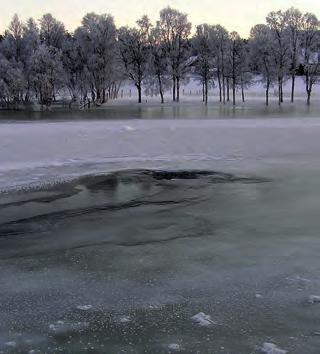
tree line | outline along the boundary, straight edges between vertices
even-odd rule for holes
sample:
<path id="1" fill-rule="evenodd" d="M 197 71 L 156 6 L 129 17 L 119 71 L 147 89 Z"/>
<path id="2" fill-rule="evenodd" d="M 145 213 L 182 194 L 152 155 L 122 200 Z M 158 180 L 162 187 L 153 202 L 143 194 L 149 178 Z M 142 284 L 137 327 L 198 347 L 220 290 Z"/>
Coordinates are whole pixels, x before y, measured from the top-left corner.
<path id="1" fill-rule="evenodd" d="M 6 32 L 0 37 L 0 104 L 8 108 L 16 105 L 38 103 L 44 106 L 49 106 L 60 97 L 68 97 L 70 108 L 75 102 L 82 107 L 102 104 L 117 97 L 122 83 L 128 80 L 132 82 L 138 92 L 138 103 L 142 102 L 142 94 L 158 94 L 163 104 L 167 90 L 172 91 L 172 101 L 180 102 L 180 85 L 192 76 L 202 84 L 203 102 L 208 103 L 208 91 L 215 87 L 219 92 L 219 100 L 223 103 L 230 101 L 235 105 L 237 97 L 236 93 L 240 91 L 242 100 L 245 101 L 245 91 L 249 86 L 258 81 L 263 82 L 265 89 L 265 105 L 269 104 L 270 88 L 275 87 L 280 105 L 283 101 L 283 85 L 286 80 L 291 80 L 291 103 L 295 100 L 296 75 L 303 75 L 307 100 L 309 105 L 314 85 L 319 81 L 320 67 L 319 53 L 320 41 L 319 21 L 313 13 L 302 13 L 296 8 L 268 13 L 265 24 L 258 24 L 251 29 L 249 38 L 244 39 L 236 32 L 229 32 L 221 25 L 200 24 L 192 34 L 192 26 L 186 14 L 168 7 L 160 11 L 159 19 L 153 25 L 146 15 L 138 20 L 135 27 L 125 27 L 116 28 L 112 15 L 90 13 L 84 16 L 80 26 L 72 33 L 68 32 L 63 24 L 50 14 L 45 14 L 38 22 L 31 18 L 24 23 L 15 14 Z"/>

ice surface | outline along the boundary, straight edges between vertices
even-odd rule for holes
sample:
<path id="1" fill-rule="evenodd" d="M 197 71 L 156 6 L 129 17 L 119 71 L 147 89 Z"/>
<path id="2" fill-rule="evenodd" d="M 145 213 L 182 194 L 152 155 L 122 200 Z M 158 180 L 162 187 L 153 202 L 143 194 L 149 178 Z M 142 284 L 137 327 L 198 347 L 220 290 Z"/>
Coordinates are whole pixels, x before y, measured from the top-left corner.
<path id="1" fill-rule="evenodd" d="M 269 343 L 264 349 L 286 351 L 291 354 L 319 354 L 318 307 L 306 304 L 310 294 L 320 294 L 319 236 L 320 164 L 320 120 L 303 117 L 299 119 L 153 120 L 0 123 L 0 185 L 2 190 L 52 183 L 52 188 L 31 189 L 22 193 L 0 194 L 0 283 L 0 351 L 52 353 L 62 351 L 74 353 L 88 352 L 93 346 L 97 352 L 169 353 L 168 345 L 182 343 L 185 353 L 259 353 L 263 342 Z M 219 180 L 190 173 L 191 178 L 181 178 L 181 170 L 221 171 L 240 178 Z M 202 311 L 201 320 L 209 322 L 208 313 L 219 326 L 198 326 L 190 318 Z M 145 172 L 145 168 L 179 172 L 169 178 Z M 94 311 L 79 311 L 76 307 L 92 304 Z M 10 340 L 18 344 L 13 349 L 4 345 Z M 98 178 L 78 177 L 97 173 Z M 74 179 L 73 183 L 61 184 L 57 182 Z M 105 174 L 110 171 L 121 171 L 114 174 Z"/>

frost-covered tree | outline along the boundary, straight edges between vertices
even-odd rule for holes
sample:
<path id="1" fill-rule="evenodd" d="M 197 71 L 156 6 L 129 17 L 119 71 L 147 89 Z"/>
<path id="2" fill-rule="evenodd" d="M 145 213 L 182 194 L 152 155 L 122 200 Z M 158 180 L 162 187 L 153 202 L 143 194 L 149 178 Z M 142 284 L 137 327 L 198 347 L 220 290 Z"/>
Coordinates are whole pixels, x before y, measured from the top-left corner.
<path id="1" fill-rule="evenodd" d="M 226 78 L 227 72 L 226 68 L 227 52 L 229 44 L 229 34 L 227 30 L 223 27 L 219 25 L 215 25 L 210 27 L 210 38 L 212 51 L 216 73 L 216 77 L 218 82 L 219 90 L 220 102 L 226 103 Z"/>
<path id="2" fill-rule="evenodd" d="M 320 45 L 320 39 L 319 28 L 320 24 L 318 18 L 314 14 L 310 13 L 305 13 L 302 18 L 302 24 L 301 43 L 303 54 L 303 62 L 305 78 L 305 84 L 307 96 L 307 104 L 310 105 L 311 96 L 314 84 L 319 81 L 320 73 L 319 53 Z"/>
<path id="3" fill-rule="evenodd" d="M 271 32 L 268 26 L 263 24 L 261 24 L 253 27 L 250 32 L 249 46 L 250 50 L 250 60 L 251 72 L 257 75 L 260 75 L 262 81 L 265 85 L 266 90 L 265 94 L 266 100 L 266 105 L 269 106 L 269 95 L 270 87 L 273 85 L 277 78 L 277 72 L 275 68 L 274 53 L 273 44 L 273 40 Z"/>
<path id="4" fill-rule="evenodd" d="M 118 58 L 118 51 L 116 39 L 116 28 L 112 16 L 106 14 L 100 15 L 93 13 L 89 13 L 82 19 L 82 24 L 75 32 L 76 43 L 69 41 L 69 49 L 66 48 L 66 55 L 72 56 L 74 59 L 66 59 L 65 64 L 68 69 L 70 79 L 77 72 L 77 76 L 81 70 L 82 76 L 79 80 L 83 82 L 82 89 L 89 90 L 91 94 L 91 98 L 93 102 L 104 103 L 107 99 L 108 90 L 114 82 L 118 80 L 119 76 L 119 72 L 117 64 Z M 88 96 L 85 92 L 84 97 Z"/>
<path id="5" fill-rule="evenodd" d="M 45 44 L 48 47 L 52 46 L 53 47 L 61 49 L 64 40 L 65 32 L 65 28 L 62 22 L 59 21 L 52 16 L 53 15 L 49 13 L 44 15 L 43 15 L 39 22 L 40 22 L 40 33 L 41 43 Z"/>
<path id="6" fill-rule="evenodd" d="M 208 92 L 210 83 L 213 78 L 213 73 L 214 65 L 212 52 L 211 39 L 211 26 L 207 24 L 203 24 L 196 27 L 196 33 L 193 38 L 192 43 L 193 50 L 196 57 L 195 71 L 197 75 L 198 75 L 203 86 L 203 100 L 207 105 L 208 101 Z"/>
<path id="7" fill-rule="evenodd" d="M 30 68 L 31 84 L 39 103 L 48 107 L 54 99 L 58 89 L 62 86 L 64 78 L 64 74 L 61 57 L 63 53 L 59 49 L 42 44 L 37 49 L 30 59 Z"/>
<path id="8" fill-rule="evenodd" d="M 275 42 L 273 47 L 274 51 L 275 64 L 277 69 L 278 85 L 278 98 L 279 106 L 283 101 L 283 85 L 288 68 L 290 67 L 290 42 L 288 41 L 286 17 L 285 13 L 281 11 L 275 12 L 270 12 L 266 19 L 268 25 L 271 31 L 272 39 Z"/>
<path id="9" fill-rule="evenodd" d="M 160 30 L 158 23 L 157 26 L 151 29 L 150 42 L 150 62 L 148 66 L 149 70 L 148 74 L 148 89 L 155 89 L 160 95 L 161 103 L 164 103 L 164 93 L 166 89 L 170 86 L 168 71 L 168 58 L 166 49 L 165 44 L 161 41 Z"/>
<path id="10" fill-rule="evenodd" d="M 290 63 L 289 72 L 291 75 L 291 102 L 294 102 L 295 88 L 295 84 L 296 72 L 300 63 L 298 62 L 300 51 L 300 37 L 302 21 L 302 13 L 297 9 L 293 7 L 285 11 L 284 15 L 286 23 L 287 28 L 287 32 L 289 43 L 289 49 Z"/>
<path id="11" fill-rule="evenodd" d="M 124 67 L 126 75 L 134 84 L 136 86 L 138 93 L 138 102 L 142 103 L 142 82 L 147 75 L 150 52 L 150 38 L 151 24 L 147 16 L 143 16 L 140 20 L 137 21 L 137 27 L 132 28 L 128 27 L 123 27 L 119 29 L 118 39 L 121 57 Z"/>
<path id="12" fill-rule="evenodd" d="M 22 66 L 10 61 L 4 57 L 0 55 L 0 102 L 4 104 L 7 108 L 14 107 L 15 104 L 21 102 L 23 98 L 23 94 L 25 87 L 25 83 Z"/>
<path id="13" fill-rule="evenodd" d="M 239 84 L 241 85 L 241 79 L 243 70 L 242 66 L 243 64 L 242 59 L 243 61 L 243 42 L 240 37 L 238 33 L 234 31 L 230 33 L 229 40 L 228 56 L 227 57 L 228 76 L 231 80 L 232 90 L 232 102 L 234 106 L 236 103 L 236 89 Z"/>
<path id="14" fill-rule="evenodd" d="M 180 101 L 180 83 L 185 77 L 188 71 L 188 65 L 190 57 L 190 49 L 189 38 L 191 31 L 191 24 L 188 20 L 188 16 L 187 15 L 169 7 L 168 7 L 160 11 L 160 18 L 158 26 L 159 26 L 161 39 L 165 46 L 167 52 L 169 63 L 170 72 L 172 79 L 172 85 L 173 101 Z"/>

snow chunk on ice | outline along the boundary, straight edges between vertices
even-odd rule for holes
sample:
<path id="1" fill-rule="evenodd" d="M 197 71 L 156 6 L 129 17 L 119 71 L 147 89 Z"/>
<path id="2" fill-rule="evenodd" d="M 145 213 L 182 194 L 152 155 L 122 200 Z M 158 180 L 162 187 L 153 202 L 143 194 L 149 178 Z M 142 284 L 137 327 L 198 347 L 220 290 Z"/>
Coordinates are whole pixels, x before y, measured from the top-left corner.
<path id="1" fill-rule="evenodd" d="M 77 309 L 85 311 L 87 311 L 93 308 L 93 306 L 91 305 L 81 305 L 77 306 Z"/>
<path id="2" fill-rule="evenodd" d="M 119 318 L 119 322 L 122 323 L 127 323 L 131 322 L 131 320 L 129 316 L 123 316 Z"/>
<path id="3" fill-rule="evenodd" d="M 268 342 L 264 343 L 262 348 L 261 349 L 263 353 L 268 354 L 285 354 L 288 352 L 285 350 L 281 349 L 274 344 L 272 343 L 266 343 Z"/>
<path id="4" fill-rule="evenodd" d="M 201 312 L 191 317 L 191 320 L 196 324 L 200 326 L 209 326 L 215 323 L 212 320 L 210 315 L 206 315 L 205 313 Z"/>
<path id="5" fill-rule="evenodd" d="M 135 130 L 132 126 L 126 125 L 122 128 L 124 128 L 124 130 L 130 132 L 130 131 L 134 131 Z"/>
<path id="6" fill-rule="evenodd" d="M 308 301 L 308 302 L 312 304 L 316 303 L 320 303 L 320 296 L 314 295 L 310 295 Z"/>
<path id="7" fill-rule="evenodd" d="M 177 351 L 177 352 L 181 350 L 181 346 L 179 344 L 173 343 L 168 345 L 168 349 L 172 351 Z"/>

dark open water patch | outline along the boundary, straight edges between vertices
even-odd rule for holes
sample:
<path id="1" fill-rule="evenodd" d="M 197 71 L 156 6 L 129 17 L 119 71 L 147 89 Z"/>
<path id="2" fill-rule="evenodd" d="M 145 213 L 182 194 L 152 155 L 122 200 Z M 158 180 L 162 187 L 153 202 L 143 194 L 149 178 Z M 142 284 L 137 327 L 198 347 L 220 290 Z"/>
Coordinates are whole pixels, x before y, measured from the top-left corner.
<path id="1" fill-rule="evenodd" d="M 0 204 L 0 210 L 12 210 L 10 217 L 14 220 L 9 221 L 1 220 L 0 229 L 0 238 L 15 236 L 24 236 L 30 234 L 44 233 L 56 227 L 60 223 L 71 219 L 75 219 L 94 214 L 102 214 L 120 211 L 126 209 L 135 208 L 179 205 L 183 203 L 197 201 L 197 195 L 186 197 L 180 194 L 175 198 L 161 198 L 157 198 L 158 192 L 164 195 L 166 190 L 185 188 L 191 189 L 206 188 L 212 184 L 226 183 L 264 183 L 269 181 L 263 178 L 244 176 L 238 176 L 228 173 L 199 170 L 180 170 L 176 171 L 154 170 L 127 170 L 103 175 L 82 177 L 76 181 L 54 186 L 38 195 L 31 191 L 21 200 L 21 193 L 10 201 Z M 19 219 L 14 215 L 19 207 Z M 24 209 L 29 216 L 22 217 Z M 98 204 L 93 200 L 98 195 Z M 36 212 L 32 213 L 33 206 L 36 206 Z M 63 208 L 63 200 L 67 208 Z M 50 207 L 58 203 L 58 207 Z M 39 211 L 39 205 L 43 206 Z M 183 183 L 185 180 L 189 184 Z M 77 199 L 76 194 L 80 194 Z"/>

